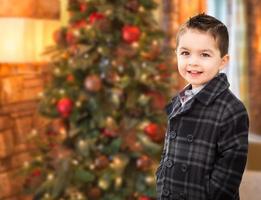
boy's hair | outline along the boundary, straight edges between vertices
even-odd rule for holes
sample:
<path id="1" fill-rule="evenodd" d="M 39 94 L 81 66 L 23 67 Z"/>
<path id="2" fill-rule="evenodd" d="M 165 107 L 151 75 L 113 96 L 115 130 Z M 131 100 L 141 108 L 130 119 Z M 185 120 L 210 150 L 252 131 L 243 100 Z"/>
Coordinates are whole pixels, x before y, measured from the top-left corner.
<path id="1" fill-rule="evenodd" d="M 177 42 L 176 47 L 178 47 L 179 41 L 180 36 L 185 33 L 188 29 L 193 29 L 197 30 L 201 32 L 205 32 L 209 33 L 213 36 L 216 41 L 222 57 L 228 53 L 229 39 L 228 31 L 227 28 L 222 22 L 215 18 L 206 14 L 202 13 L 192 17 L 179 28 L 176 39 Z"/>

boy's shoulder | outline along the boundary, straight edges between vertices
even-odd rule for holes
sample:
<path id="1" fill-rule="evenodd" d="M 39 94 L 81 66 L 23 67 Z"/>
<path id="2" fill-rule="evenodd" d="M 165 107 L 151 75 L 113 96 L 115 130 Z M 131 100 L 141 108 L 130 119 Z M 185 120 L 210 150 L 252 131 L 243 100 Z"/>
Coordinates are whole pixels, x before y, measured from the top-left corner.
<path id="1" fill-rule="evenodd" d="M 220 102 L 225 108 L 225 112 L 235 113 L 236 112 L 246 112 L 247 114 L 247 110 L 243 102 L 228 88 L 228 89 L 223 92 L 218 98 L 217 96 L 216 102 Z"/>

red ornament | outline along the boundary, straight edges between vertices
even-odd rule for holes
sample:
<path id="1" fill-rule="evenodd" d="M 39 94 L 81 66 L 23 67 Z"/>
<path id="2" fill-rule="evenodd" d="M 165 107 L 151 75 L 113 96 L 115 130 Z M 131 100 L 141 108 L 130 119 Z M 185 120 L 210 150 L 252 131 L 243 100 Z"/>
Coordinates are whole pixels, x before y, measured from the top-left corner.
<path id="1" fill-rule="evenodd" d="M 137 168 L 144 171 L 149 170 L 151 168 L 152 162 L 150 158 L 146 155 L 142 155 L 141 157 L 137 159 L 136 164 Z"/>
<path id="2" fill-rule="evenodd" d="M 130 43 L 136 42 L 140 39 L 141 33 L 140 29 L 139 28 L 139 27 L 131 25 L 125 25 L 122 29 L 122 37 L 125 42 Z"/>
<path id="3" fill-rule="evenodd" d="M 97 12 L 93 12 L 89 17 L 89 20 L 90 24 L 93 24 L 97 21 L 104 19 L 106 17 L 101 13 Z"/>
<path id="4" fill-rule="evenodd" d="M 154 123 L 152 123 L 148 124 L 144 129 L 144 132 L 149 136 L 153 138 L 154 137 L 156 137 L 159 131 L 159 129 L 158 125 Z"/>
<path id="5" fill-rule="evenodd" d="M 104 128 L 102 131 L 102 135 L 107 136 L 105 137 L 113 138 L 117 136 L 117 135 L 116 131 L 110 129 Z"/>
<path id="6" fill-rule="evenodd" d="M 56 136 L 58 133 L 53 130 L 48 130 L 46 133 L 46 135 L 51 137 L 52 136 Z"/>
<path id="7" fill-rule="evenodd" d="M 69 82 L 73 82 L 74 80 L 74 76 L 72 74 L 68 74 L 66 78 L 67 81 Z"/>
<path id="8" fill-rule="evenodd" d="M 74 29 L 75 28 L 80 28 L 78 29 L 83 28 L 87 25 L 87 22 L 84 18 L 83 20 L 81 20 L 73 24 Z"/>
<path id="9" fill-rule="evenodd" d="M 162 63 L 158 65 L 158 69 L 162 71 L 165 71 L 169 68 L 165 65 L 167 64 Z"/>
<path id="10" fill-rule="evenodd" d="M 150 197 L 146 196 L 141 196 L 137 199 L 140 200 L 152 200 Z"/>
<path id="11" fill-rule="evenodd" d="M 161 142 L 164 138 L 165 132 L 164 134 L 164 129 L 159 127 L 158 125 L 154 123 L 151 123 L 147 125 L 144 129 L 144 131 L 151 139 L 152 140 L 155 142 Z"/>
<path id="12" fill-rule="evenodd" d="M 108 160 L 107 156 L 101 155 L 102 156 L 98 156 L 95 160 L 94 162 L 95 168 L 101 170 L 101 169 L 105 169 L 109 164 L 109 158 Z"/>
<path id="13" fill-rule="evenodd" d="M 69 117 L 70 113 L 71 114 L 73 106 L 73 101 L 70 99 L 65 97 L 61 99 L 60 99 L 57 104 L 57 108 L 56 106 L 58 112 L 59 112 L 61 116 L 65 118 Z"/>
<path id="14" fill-rule="evenodd" d="M 157 92 L 151 91 L 152 92 L 148 92 L 146 95 L 150 97 L 151 97 L 152 105 L 155 109 L 160 110 L 161 110 L 165 107 L 166 103 L 165 99 L 163 95 Z"/>
<path id="15" fill-rule="evenodd" d="M 76 39 L 74 35 L 72 30 L 68 30 L 66 33 L 66 40 L 69 45 L 71 45 L 75 43 L 76 41 Z"/>
<path id="16" fill-rule="evenodd" d="M 41 176 L 42 173 L 40 169 L 34 169 L 31 174 L 32 177 L 37 177 Z"/>
<path id="17" fill-rule="evenodd" d="M 126 3 L 125 8 L 126 8 L 131 11 L 133 12 L 137 12 L 139 7 L 139 3 L 138 0 L 130 0 Z"/>
<path id="18" fill-rule="evenodd" d="M 85 12 L 87 9 L 87 4 L 85 3 L 81 3 L 80 6 L 80 10 L 81 12 Z"/>
<path id="19" fill-rule="evenodd" d="M 84 82 L 84 85 L 87 90 L 91 92 L 97 92 L 101 89 L 102 85 L 101 80 L 97 75 L 91 75 L 87 77 L 86 78 Z"/>
<path id="20" fill-rule="evenodd" d="M 99 199 L 102 193 L 101 189 L 98 187 L 93 187 L 89 189 L 88 188 L 87 195 L 89 199 Z"/>

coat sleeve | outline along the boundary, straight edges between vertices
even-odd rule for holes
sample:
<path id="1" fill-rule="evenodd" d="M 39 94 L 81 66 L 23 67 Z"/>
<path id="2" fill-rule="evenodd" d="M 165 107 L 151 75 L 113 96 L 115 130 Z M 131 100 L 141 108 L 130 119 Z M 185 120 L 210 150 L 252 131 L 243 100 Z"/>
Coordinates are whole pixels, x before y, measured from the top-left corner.
<path id="1" fill-rule="evenodd" d="M 214 165 L 214 170 L 211 172 L 209 184 L 209 199 L 214 200 L 226 200 L 237 199 L 235 195 L 238 195 L 239 188 L 246 163 L 247 158 L 248 146 L 248 139 L 249 121 L 247 112 L 243 104 L 237 104 L 236 108 L 227 108 L 226 112 L 224 112 L 220 126 L 220 133 L 217 144 L 217 151 L 218 155 L 216 161 Z"/>

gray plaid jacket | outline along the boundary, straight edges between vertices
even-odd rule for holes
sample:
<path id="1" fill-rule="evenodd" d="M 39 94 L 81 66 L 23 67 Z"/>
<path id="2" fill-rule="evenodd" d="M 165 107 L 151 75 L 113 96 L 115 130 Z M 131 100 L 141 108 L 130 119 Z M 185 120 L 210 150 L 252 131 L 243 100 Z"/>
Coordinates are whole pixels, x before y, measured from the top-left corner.
<path id="1" fill-rule="evenodd" d="M 249 124 L 247 111 L 241 101 L 234 96 L 229 89 L 229 85 L 225 73 L 221 73 L 208 82 L 206 86 L 182 107 L 178 96 L 175 96 L 170 103 L 166 106 L 166 110 L 168 117 L 168 124 L 161 161 L 156 173 L 158 200 L 239 200 L 239 186 L 246 163 L 248 147 L 248 132 Z"/>

